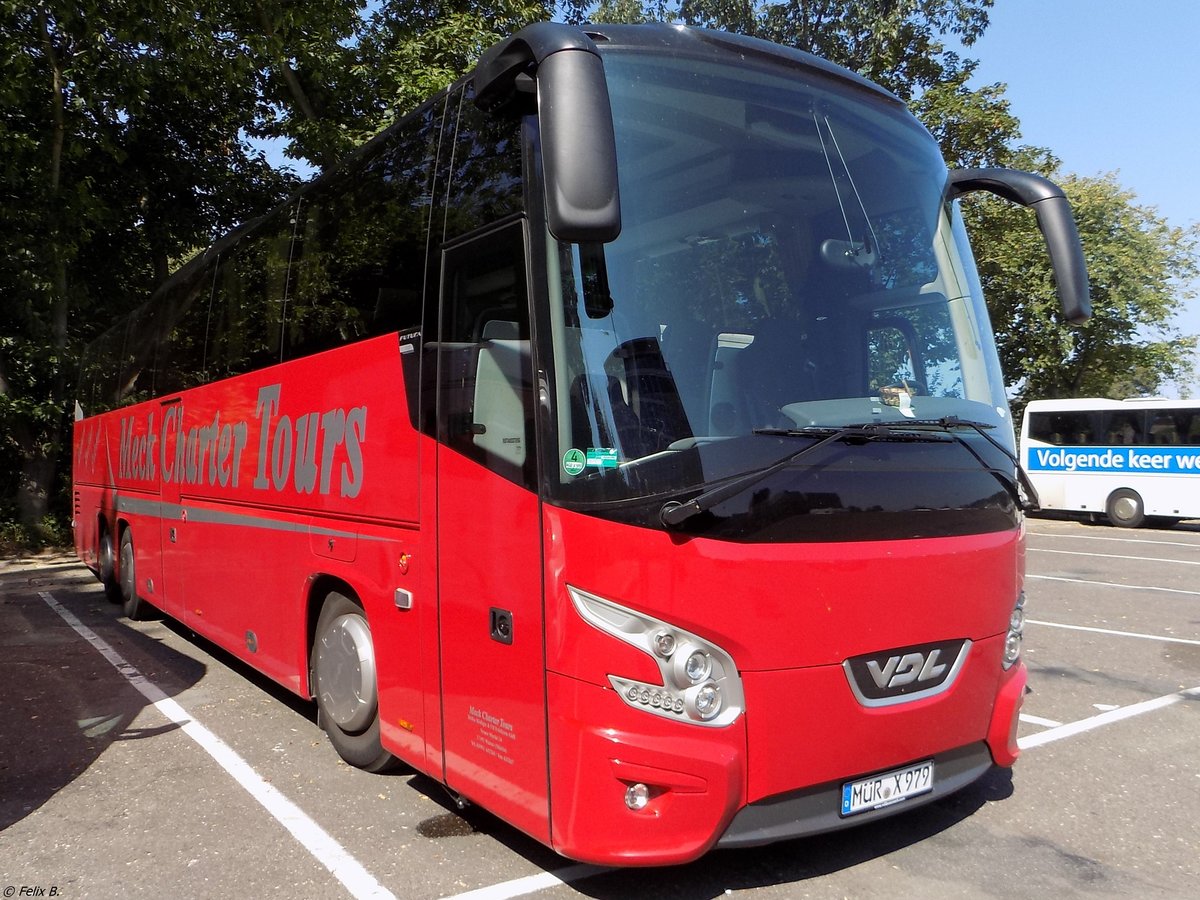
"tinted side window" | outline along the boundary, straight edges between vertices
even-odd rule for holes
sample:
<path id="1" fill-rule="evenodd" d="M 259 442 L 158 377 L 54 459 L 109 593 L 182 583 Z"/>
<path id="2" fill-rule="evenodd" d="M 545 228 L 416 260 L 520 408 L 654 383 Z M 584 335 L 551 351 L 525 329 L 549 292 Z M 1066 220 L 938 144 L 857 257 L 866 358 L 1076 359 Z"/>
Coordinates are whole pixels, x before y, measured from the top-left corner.
<path id="1" fill-rule="evenodd" d="M 430 106 L 393 131 L 382 146 L 349 173 L 310 195 L 299 217 L 294 240 L 295 278 L 289 289 L 283 358 L 304 356 L 370 336 L 419 328 L 429 246 L 427 236 L 441 106 Z"/>
<path id="2" fill-rule="evenodd" d="M 1036 412 L 1030 414 L 1030 437 L 1039 441 L 1059 446 L 1096 444 L 1104 442 L 1097 439 L 1096 422 L 1099 414 L 1079 411 L 1065 411 L 1061 412 Z"/>
<path id="3" fill-rule="evenodd" d="M 1100 425 L 1101 442 L 1110 445 L 1138 445 L 1146 443 L 1146 412 L 1139 410 L 1103 412 Z"/>
<path id="4" fill-rule="evenodd" d="M 473 101 L 473 89 L 469 86 L 458 94 L 458 117 L 455 132 L 443 241 L 450 240 L 524 211 L 524 184 L 521 122 L 517 119 L 487 116 L 478 110 Z"/>

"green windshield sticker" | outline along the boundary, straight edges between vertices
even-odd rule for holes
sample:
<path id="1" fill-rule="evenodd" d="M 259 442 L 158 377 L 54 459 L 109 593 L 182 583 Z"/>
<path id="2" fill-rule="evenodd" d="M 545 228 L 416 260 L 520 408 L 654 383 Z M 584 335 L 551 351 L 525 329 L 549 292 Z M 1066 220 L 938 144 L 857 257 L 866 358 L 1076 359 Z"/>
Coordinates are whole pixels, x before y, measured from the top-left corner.
<path id="1" fill-rule="evenodd" d="M 618 467 L 618 454 L 616 449 L 612 448 L 588 448 L 586 458 L 586 466 L 604 469 Z"/>
<path id="2" fill-rule="evenodd" d="M 570 448 L 564 455 L 562 459 L 562 464 L 564 472 L 568 475 L 575 476 L 581 474 L 584 470 L 587 463 L 585 455 L 580 449 Z"/>

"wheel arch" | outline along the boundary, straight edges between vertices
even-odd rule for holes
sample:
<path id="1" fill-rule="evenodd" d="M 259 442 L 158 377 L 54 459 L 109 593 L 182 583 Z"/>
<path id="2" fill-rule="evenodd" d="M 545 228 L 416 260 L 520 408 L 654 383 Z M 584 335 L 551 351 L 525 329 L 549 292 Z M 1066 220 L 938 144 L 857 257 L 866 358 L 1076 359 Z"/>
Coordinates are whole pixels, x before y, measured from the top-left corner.
<path id="1" fill-rule="evenodd" d="M 114 511 L 111 519 L 103 510 L 98 513 L 98 522 L 97 541 L 107 532 L 112 535 L 114 547 L 114 572 L 119 578 L 120 566 L 120 545 L 124 533 L 131 528 L 131 524 L 124 516 Z"/>
<path id="2" fill-rule="evenodd" d="M 304 680 L 303 690 L 310 699 L 314 699 L 313 684 L 312 659 L 318 621 L 326 598 L 332 593 L 341 593 L 361 607 L 369 625 L 371 620 L 362 599 L 361 593 L 346 580 L 330 573 L 322 572 L 309 577 L 305 609 L 305 664 L 302 671 Z"/>

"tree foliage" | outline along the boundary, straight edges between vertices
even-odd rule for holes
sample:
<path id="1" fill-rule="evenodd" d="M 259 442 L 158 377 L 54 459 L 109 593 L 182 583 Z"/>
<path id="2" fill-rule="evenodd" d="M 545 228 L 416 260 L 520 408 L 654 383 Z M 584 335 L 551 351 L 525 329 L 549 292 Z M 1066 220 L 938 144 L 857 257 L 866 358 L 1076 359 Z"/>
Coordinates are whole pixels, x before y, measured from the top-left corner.
<path id="1" fill-rule="evenodd" d="M 0 434 L 8 465 L 3 471 L 5 493 L 23 522 L 35 526 L 45 517 L 63 450 L 67 400 L 78 348 L 116 315 L 140 300 L 175 260 L 240 220 L 256 213 L 279 198 L 285 182 L 244 140 L 243 129 L 254 119 L 262 71 L 238 36 L 223 0 L 173 8 L 147 2 L 119 3 L 3 0 L 0 11 L 0 199 L 6 214 L 0 222 L 0 237 L 7 251 L 0 258 Z"/>
<path id="2" fill-rule="evenodd" d="M 1114 174 L 1092 177 L 1073 176 L 1058 171 L 1054 158 L 1042 156 L 1041 161 L 1025 157 L 1026 168 L 1040 169 L 1060 183 L 1071 200 L 1086 255 L 1094 314 L 1083 327 L 1068 326 L 1061 316 L 1045 247 L 1033 215 L 1027 210 L 990 198 L 970 199 L 964 207 L 975 246 L 977 262 L 994 325 L 1004 369 L 1010 377 L 1017 407 L 1032 399 L 1090 396 L 1120 398 L 1153 394 L 1166 382 L 1190 380 L 1197 337 L 1182 335 L 1172 321 L 1192 294 L 1187 285 L 1200 275 L 1197 252 L 1200 227 L 1171 227 L 1154 209 L 1138 204 L 1134 195 L 1119 184 Z"/>

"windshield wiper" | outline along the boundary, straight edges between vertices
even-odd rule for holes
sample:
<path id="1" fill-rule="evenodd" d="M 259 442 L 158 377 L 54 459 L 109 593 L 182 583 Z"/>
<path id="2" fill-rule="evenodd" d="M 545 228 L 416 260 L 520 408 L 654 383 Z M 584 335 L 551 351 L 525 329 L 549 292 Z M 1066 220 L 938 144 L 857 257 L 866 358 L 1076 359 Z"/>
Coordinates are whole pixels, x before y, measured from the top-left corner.
<path id="1" fill-rule="evenodd" d="M 824 427 L 820 426 L 792 429 L 755 429 L 755 434 L 799 436 L 821 436 L 820 440 L 801 449 L 766 467 L 748 472 L 720 486 L 704 492 L 686 502 L 672 500 L 664 504 L 659 513 L 660 520 L 665 526 L 674 527 L 734 496 L 758 482 L 787 467 L 803 456 L 845 437 L 852 436 L 870 438 L 878 436 L 879 429 L 873 425 L 851 425 L 840 427 Z"/>
<path id="2" fill-rule="evenodd" d="M 961 419 L 954 415 L 936 420 L 921 420 L 940 426 L 976 458 L 984 469 L 999 479 L 1013 497 L 1019 508 L 1026 512 L 1035 512 L 1040 510 L 1040 501 L 1036 490 L 1016 455 L 986 431 L 996 426 L 986 423 Z M 989 466 L 970 444 L 949 430 L 955 426 L 972 428 L 1012 462 L 1016 475 L 1016 479 L 1006 472 Z"/>
<path id="3" fill-rule="evenodd" d="M 1016 455 L 989 434 L 988 430 L 995 428 L 992 424 L 965 419 L 953 415 L 934 419 L 916 419 L 882 425 L 886 428 L 900 429 L 913 426 L 936 427 L 942 429 L 946 435 L 962 446 L 978 461 L 982 468 L 1002 483 L 1019 508 L 1026 512 L 1034 512 L 1040 510 L 1040 503 L 1036 490 Z M 1014 467 L 1016 478 L 1007 472 L 989 465 L 977 451 L 964 439 L 951 430 L 956 427 L 971 428 L 1009 459 Z"/>
<path id="4" fill-rule="evenodd" d="M 876 427 L 901 432 L 906 428 L 935 427 L 940 429 L 951 439 L 966 449 L 979 463 L 984 470 L 999 480 L 1019 508 L 1026 512 L 1034 512 L 1040 510 L 1040 502 L 1036 490 L 1015 454 L 989 434 L 988 430 L 995 428 L 992 424 L 965 419 L 954 416 L 946 416 L 935 419 L 914 419 L 901 422 L 879 423 Z M 971 428 L 998 450 L 1013 464 L 1016 478 L 1006 471 L 990 465 L 983 458 L 966 440 L 951 430 L 957 427 Z"/>
<path id="5" fill-rule="evenodd" d="M 763 468 L 751 471 L 720 486 L 704 492 L 689 501 L 667 501 L 660 510 L 659 519 L 665 526 L 674 527 L 734 496 L 758 482 L 787 467 L 803 456 L 843 438 L 852 437 L 869 440 L 930 440 L 929 436 L 916 429 L 935 427 L 947 438 L 965 448 L 984 470 L 997 479 L 1023 511 L 1039 510 L 1036 492 L 1015 455 L 986 431 L 994 425 L 950 416 L 936 419 L 917 419 L 888 423 L 876 422 L 851 424 L 842 426 L 810 426 L 791 429 L 781 428 L 754 429 L 754 434 L 789 436 L 821 436 L 819 440 Z M 951 430 L 957 427 L 972 428 L 1013 463 L 1018 478 L 992 466 L 964 439 Z"/>

